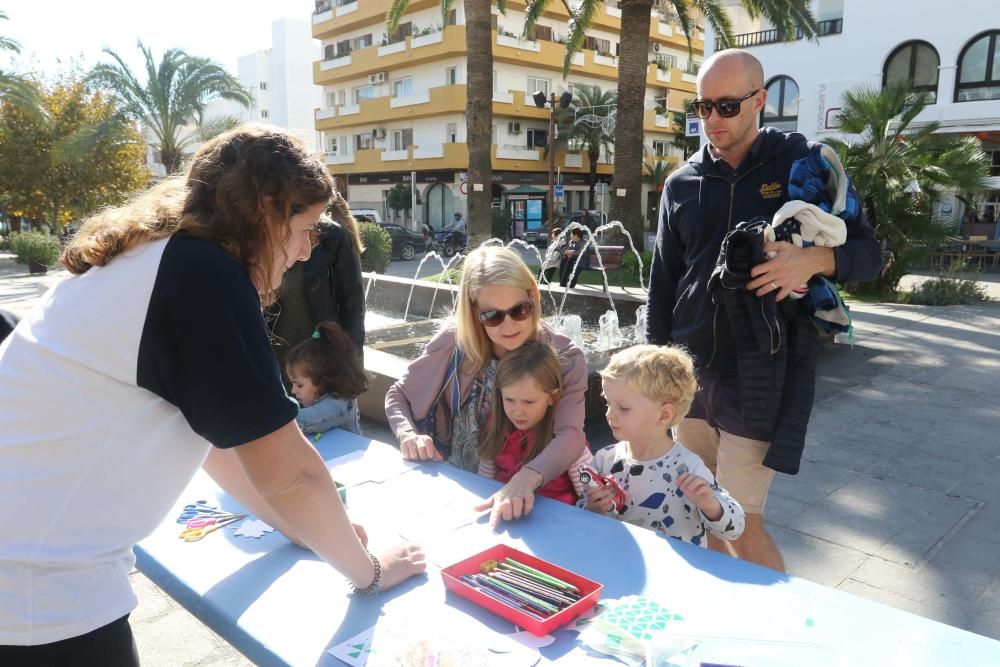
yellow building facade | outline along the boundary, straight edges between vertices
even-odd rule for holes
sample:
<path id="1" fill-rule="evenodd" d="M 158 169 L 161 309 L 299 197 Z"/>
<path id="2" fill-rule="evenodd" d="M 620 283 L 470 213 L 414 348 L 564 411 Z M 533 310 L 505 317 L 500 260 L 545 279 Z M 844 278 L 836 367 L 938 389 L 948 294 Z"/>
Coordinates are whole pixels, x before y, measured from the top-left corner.
<path id="1" fill-rule="evenodd" d="M 398 183 L 409 184 L 414 173 L 421 202 L 415 219 L 439 228 L 457 212 L 465 212 L 467 153 L 465 138 L 466 85 L 466 32 L 461 2 L 444 18 L 438 0 L 412 0 L 398 30 L 388 35 L 384 21 L 390 0 L 320 0 L 313 16 L 313 36 L 322 41 L 322 57 L 313 65 L 314 82 L 323 87 L 323 107 L 316 110 L 315 124 L 327 166 L 345 189 L 352 207 L 380 209 L 387 218 L 413 225 L 413 221 L 386 207 L 386 192 Z M 505 208 L 528 225 L 527 216 L 537 216 L 548 185 L 547 146 L 549 110 L 536 108 L 531 97 L 536 90 L 557 95 L 583 85 L 613 91 L 617 88 L 620 15 L 613 1 L 601 7 L 584 49 L 575 55 L 568 77 L 562 77 L 568 16 L 563 6 L 555 2 L 539 21 L 533 39 L 522 39 L 525 5 L 515 0 L 508 2 L 506 15 L 494 14 L 490 46 L 494 60 L 493 133 L 494 206 Z M 699 31 L 692 39 L 693 55 L 689 54 L 687 40 L 671 16 L 657 9 L 651 17 L 644 135 L 648 160 L 679 160 L 669 115 L 657 115 L 657 107 L 678 110 L 694 93 L 696 72 L 704 46 L 704 34 Z M 556 152 L 556 166 L 564 194 L 556 204 L 557 212 L 589 208 L 590 163 L 586 152 L 573 146 Z M 601 154 L 597 166 L 598 179 L 609 184 L 613 172 L 612 155 Z M 593 208 L 602 208 L 602 196 L 598 195 Z"/>

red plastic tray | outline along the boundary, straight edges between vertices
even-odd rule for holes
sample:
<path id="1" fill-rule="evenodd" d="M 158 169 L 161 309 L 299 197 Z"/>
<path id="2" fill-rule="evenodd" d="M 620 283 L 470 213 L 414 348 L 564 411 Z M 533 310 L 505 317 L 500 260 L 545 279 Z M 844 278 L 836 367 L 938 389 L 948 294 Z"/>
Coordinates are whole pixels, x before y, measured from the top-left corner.
<path id="1" fill-rule="evenodd" d="M 538 636 L 543 636 L 568 623 L 583 612 L 595 606 L 600 597 L 603 585 L 506 545 L 497 545 L 442 570 L 443 579 L 447 588 Z M 581 600 L 542 621 L 530 617 L 483 594 L 461 581 L 462 576 L 480 572 L 481 563 L 490 560 L 500 561 L 509 557 L 580 588 Z"/>

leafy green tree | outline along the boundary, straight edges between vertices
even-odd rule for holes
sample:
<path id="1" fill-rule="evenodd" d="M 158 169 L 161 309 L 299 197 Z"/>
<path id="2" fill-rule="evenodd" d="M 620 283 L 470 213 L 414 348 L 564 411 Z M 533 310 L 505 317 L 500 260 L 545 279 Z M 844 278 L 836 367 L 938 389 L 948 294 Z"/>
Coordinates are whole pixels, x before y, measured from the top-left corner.
<path id="1" fill-rule="evenodd" d="M 409 212 L 412 207 L 412 193 L 411 186 L 398 183 L 388 191 L 386 204 L 392 209 L 396 211 L 404 210 Z"/>
<path id="2" fill-rule="evenodd" d="M 95 65 L 88 79 L 113 94 L 119 100 L 125 114 L 148 127 L 154 133 L 160 160 L 169 175 L 180 169 L 186 150 L 201 140 L 199 131 L 190 132 L 190 125 L 203 126 L 205 105 L 210 101 L 219 98 L 236 102 L 248 108 L 252 100 L 250 92 L 243 84 L 220 65 L 207 58 L 192 56 L 180 49 L 168 49 L 163 55 L 159 63 L 155 62 L 152 52 L 139 41 L 138 46 L 144 57 L 145 83 L 141 81 L 119 55 L 110 49 L 103 50 L 114 62 Z"/>
<path id="3" fill-rule="evenodd" d="M 621 34 L 617 96 L 619 102 L 614 143 L 616 155 L 614 166 L 614 184 L 616 188 L 630 188 L 641 180 L 643 148 L 643 121 L 649 46 L 649 33 L 653 0 L 619 0 L 621 15 Z M 795 39 L 799 33 L 810 38 L 815 37 L 817 26 L 809 10 L 810 0 L 741 0 L 740 4 L 746 9 L 751 18 L 764 17 L 774 26 L 780 40 Z M 698 31 L 692 17 L 695 12 L 705 17 L 714 30 L 721 45 L 728 48 L 733 42 L 732 25 L 724 9 L 724 0 L 666 0 L 665 4 L 672 9 L 690 47 L 691 35 Z M 583 48 L 587 35 L 604 0 L 579 0 L 578 4 L 565 3 L 571 15 L 571 31 L 567 40 L 563 74 L 568 75 L 572 56 Z M 612 197 L 611 218 L 622 221 L 631 232 L 638 245 L 644 242 L 641 198 L 636 196 Z M 528 0 L 526 32 L 532 28 L 552 0 Z"/>
<path id="4" fill-rule="evenodd" d="M 38 83 L 34 94 L 40 102 L 40 112 L 31 112 L 10 101 L 0 102 L 0 155 L 17 157 L 0 161 L 0 205 L 14 216 L 23 216 L 46 222 L 57 232 L 71 222 L 87 215 L 102 206 L 118 204 L 131 193 L 147 184 L 149 175 L 144 163 L 145 145 L 133 123 L 121 115 L 113 99 L 87 86 L 81 78 L 68 75 L 59 78 L 59 83 L 47 86 Z"/>
<path id="5" fill-rule="evenodd" d="M 674 137 L 671 143 L 682 152 L 685 161 L 694 154 L 698 149 L 700 145 L 700 138 L 697 136 L 690 137 L 686 135 L 687 120 L 687 116 L 693 113 L 692 99 L 684 100 L 683 111 L 669 111 L 670 115 Z"/>
<path id="6" fill-rule="evenodd" d="M 890 298 L 897 296 L 899 281 L 921 257 L 931 252 L 950 233 L 948 222 L 933 216 L 934 205 L 944 194 L 972 192 L 987 187 L 988 163 L 979 140 L 973 137 L 937 133 L 941 126 L 938 122 L 914 122 L 928 104 L 926 96 L 913 94 L 906 84 L 879 89 L 865 84 L 844 93 L 839 119 L 841 132 L 859 137 L 851 142 L 828 140 L 838 152 L 847 171 L 852 177 L 866 214 L 876 234 L 890 252 L 882 274 L 872 285 L 879 295 Z"/>

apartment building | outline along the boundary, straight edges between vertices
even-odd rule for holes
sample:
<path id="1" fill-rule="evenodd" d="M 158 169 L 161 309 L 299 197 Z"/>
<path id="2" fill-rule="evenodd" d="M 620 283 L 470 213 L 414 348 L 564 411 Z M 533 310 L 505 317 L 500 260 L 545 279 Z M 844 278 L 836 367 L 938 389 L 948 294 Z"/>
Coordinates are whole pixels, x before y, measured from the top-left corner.
<path id="1" fill-rule="evenodd" d="M 993 221 L 1000 220 L 1000 3 L 977 0 L 952 0 L 942 15 L 940 6 L 925 0 L 914 0 L 908 3 L 853 0 L 814 0 L 812 9 L 821 29 L 817 41 L 778 42 L 776 32 L 765 22 L 749 19 L 738 0 L 731 0 L 727 9 L 734 22 L 737 46 L 751 51 L 763 63 L 769 98 L 760 122 L 789 131 L 798 131 L 815 140 L 840 136 L 838 122 L 842 93 L 862 83 L 877 87 L 901 81 L 911 81 L 915 90 L 931 95 L 931 103 L 914 122 L 937 121 L 942 132 L 976 136 L 980 139 L 992 162 L 991 189 L 979 195 L 975 207 L 982 227 L 965 233 L 994 234 Z M 957 224 L 966 218 L 966 206 L 956 198 L 942 200 L 938 213 Z M 714 34 L 706 37 L 706 56 L 716 50 Z"/>
<path id="2" fill-rule="evenodd" d="M 461 2 L 444 18 L 438 1 L 413 0 L 395 33 L 388 35 L 384 21 L 390 0 L 320 1 L 313 16 L 313 36 L 322 41 L 322 53 L 313 68 L 314 81 L 323 87 L 323 106 L 316 110 L 315 125 L 319 132 L 327 165 L 346 187 L 352 205 L 380 208 L 392 219 L 395 213 L 384 206 L 386 194 L 396 183 L 409 183 L 414 172 L 421 203 L 415 217 L 438 227 L 465 209 L 467 156 L 466 139 L 466 48 L 465 19 Z M 530 96 L 536 91 L 561 93 L 583 84 L 613 91 L 617 88 L 620 12 L 611 1 L 601 8 L 583 51 L 575 55 L 568 78 L 561 77 L 568 16 L 563 6 L 555 2 L 539 21 L 532 39 L 522 39 L 525 5 L 515 0 L 507 3 L 506 15 L 494 13 L 491 37 L 494 62 L 493 125 L 494 206 L 508 210 L 526 227 L 545 219 L 544 202 L 548 181 L 547 151 L 549 110 L 536 108 Z M 692 59 L 686 39 L 668 13 L 658 8 L 651 21 L 645 131 L 649 159 L 677 160 L 669 116 L 656 114 L 657 108 L 679 109 L 694 92 L 695 75 L 704 45 L 704 33 L 694 35 Z M 557 204 L 557 211 L 587 208 L 589 156 L 571 148 L 556 153 L 556 164 L 565 195 Z M 613 173 L 612 156 L 601 154 L 596 170 L 601 181 L 609 184 Z"/>

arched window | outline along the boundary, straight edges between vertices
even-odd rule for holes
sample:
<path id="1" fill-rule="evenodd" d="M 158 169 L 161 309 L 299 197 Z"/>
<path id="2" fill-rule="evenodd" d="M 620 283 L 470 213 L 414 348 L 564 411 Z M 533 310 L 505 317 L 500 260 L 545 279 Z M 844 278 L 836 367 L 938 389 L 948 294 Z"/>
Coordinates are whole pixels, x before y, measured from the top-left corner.
<path id="1" fill-rule="evenodd" d="M 799 89 L 794 80 L 787 76 L 777 76 L 766 85 L 767 98 L 763 112 L 761 124 L 771 126 L 786 132 L 794 132 L 797 128 L 797 124 L 799 100 Z"/>
<path id="2" fill-rule="evenodd" d="M 883 73 L 883 87 L 910 82 L 913 91 L 919 93 L 926 93 L 929 103 L 936 103 L 940 59 L 937 52 L 929 43 L 921 41 L 909 41 L 898 46 L 890 55 L 886 61 Z"/>
<path id="3" fill-rule="evenodd" d="M 958 61 L 958 73 L 954 98 L 956 102 L 1000 99 L 1000 29 L 982 33 L 971 40 L 961 51 Z"/>

